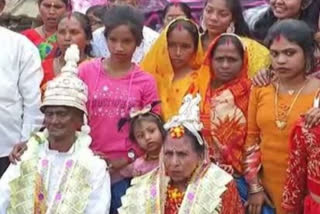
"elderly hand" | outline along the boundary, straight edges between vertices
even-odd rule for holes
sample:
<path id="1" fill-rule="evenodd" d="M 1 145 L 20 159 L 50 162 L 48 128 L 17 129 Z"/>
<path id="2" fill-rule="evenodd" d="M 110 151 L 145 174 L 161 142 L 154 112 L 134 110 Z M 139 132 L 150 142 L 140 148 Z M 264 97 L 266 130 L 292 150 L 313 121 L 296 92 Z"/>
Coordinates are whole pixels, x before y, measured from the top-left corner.
<path id="1" fill-rule="evenodd" d="M 9 157 L 9 159 L 12 164 L 16 164 L 18 162 L 16 161 L 21 161 L 21 159 L 20 159 L 23 154 L 27 149 L 27 147 L 26 142 L 21 142 L 17 144 L 12 148 L 14 149 L 10 152 Z"/>
<path id="2" fill-rule="evenodd" d="M 251 194 L 250 193 L 248 200 L 245 205 L 247 208 L 248 214 L 261 214 L 262 207 L 264 203 L 267 203 L 269 206 L 274 207 L 272 203 L 265 193 L 266 192 L 262 191 L 257 193 Z"/>
<path id="3" fill-rule="evenodd" d="M 311 108 L 311 109 L 306 112 L 306 113 L 302 115 L 305 119 L 305 125 L 304 123 L 305 128 L 311 128 L 320 124 L 320 108 Z"/>
<path id="4" fill-rule="evenodd" d="M 269 85 L 271 83 L 273 76 L 273 72 L 271 70 L 263 69 L 264 70 L 260 70 L 254 77 L 253 76 L 251 80 L 253 85 L 256 86 L 261 87 Z"/>

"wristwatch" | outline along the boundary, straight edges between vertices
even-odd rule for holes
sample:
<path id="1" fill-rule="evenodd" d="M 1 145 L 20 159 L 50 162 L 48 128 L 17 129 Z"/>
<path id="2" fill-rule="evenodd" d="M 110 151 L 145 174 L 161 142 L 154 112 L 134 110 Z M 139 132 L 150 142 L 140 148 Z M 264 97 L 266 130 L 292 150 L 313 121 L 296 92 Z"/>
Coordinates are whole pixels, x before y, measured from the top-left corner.
<path id="1" fill-rule="evenodd" d="M 134 150 L 133 149 L 129 149 L 127 155 L 128 158 L 130 163 L 134 162 L 136 158 L 136 154 Z"/>

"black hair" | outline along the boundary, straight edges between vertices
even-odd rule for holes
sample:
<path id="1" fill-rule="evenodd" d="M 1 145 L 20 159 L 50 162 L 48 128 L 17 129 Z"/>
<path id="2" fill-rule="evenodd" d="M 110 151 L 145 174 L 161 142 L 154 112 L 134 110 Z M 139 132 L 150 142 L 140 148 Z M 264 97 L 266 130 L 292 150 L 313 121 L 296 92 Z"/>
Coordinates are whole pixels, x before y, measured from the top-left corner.
<path id="1" fill-rule="evenodd" d="M 86 11 L 86 13 L 87 17 L 89 13 L 93 13 L 93 15 L 102 20 L 103 20 L 103 18 L 107 10 L 107 7 L 103 5 L 95 5 L 91 7 Z"/>
<path id="2" fill-rule="evenodd" d="M 316 45 L 313 35 L 314 35 L 314 31 L 304 22 L 299 20 L 291 19 L 287 19 L 278 22 L 272 26 L 269 30 L 265 40 L 265 45 L 269 48 L 277 37 L 281 36 L 285 37 L 288 41 L 292 42 L 298 45 L 303 49 L 305 57 L 310 67 L 310 71 L 313 71 L 315 62 L 314 53 Z"/>
<path id="3" fill-rule="evenodd" d="M 231 41 L 232 43 L 236 48 L 241 57 L 242 60 L 244 56 L 244 51 L 243 46 L 240 40 L 234 36 L 228 35 L 222 35 L 216 42 L 215 46 L 212 49 L 210 54 L 212 58 L 213 57 L 216 50 L 218 46 L 226 44 L 227 42 Z"/>
<path id="4" fill-rule="evenodd" d="M 66 8 L 68 5 L 68 1 L 70 0 L 60 0 L 65 4 Z M 39 0 L 38 2 L 39 6 L 44 0 Z"/>
<path id="5" fill-rule="evenodd" d="M 205 146 L 200 144 L 198 141 L 197 137 L 190 131 L 185 127 L 184 128 L 184 136 L 186 136 L 190 139 L 191 145 L 193 149 L 200 157 L 204 157 L 205 147 Z M 168 130 L 168 132 L 166 132 L 166 138 L 170 135 Z M 203 137 L 201 133 L 202 132 L 198 132 L 198 133 L 203 140 Z"/>
<path id="6" fill-rule="evenodd" d="M 74 12 L 70 14 L 72 15 L 67 14 L 62 17 L 59 21 L 58 25 L 64 19 L 70 17 L 68 16 L 73 17 L 79 22 L 85 33 L 87 41 L 91 41 L 93 37 L 92 35 L 92 31 L 89 19 L 87 16 L 79 12 Z M 91 52 L 92 48 L 90 42 L 89 42 L 85 48 L 85 53 L 86 55 L 91 56 Z"/>
<path id="7" fill-rule="evenodd" d="M 251 34 L 248 25 L 245 20 L 243 15 L 243 11 L 242 6 L 240 0 L 225 0 L 227 6 L 231 12 L 232 16 L 232 20 L 234 23 L 235 28 L 235 32 L 234 33 L 240 36 L 249 37 L 251 37 Z M 209 0 L 206 0 L 204 9 L 205 8 Z"/>
<path id="8" fill-rule="evenodd" d="M 167 4 L 166 5 L 164 9 L 163 8 L 162 16 L 162 20 L 164 20 L 164 19 L 167 14 L 169 10 L 172 6 L 179 7 L 184 14 L 185 14 L 186 18 L 191 19 L 193 19 L 191 8 L 186 3 L 182 2 L 171 2 Z"/>
<path id="9" fill-rule="evenodd" d="M 104 34 L 106 38 L 107 38 L 111 31 L 115 28 L 121 25 L 127 25 L 134 36 L 136 41 L 137 46 L 139 46 L 142 41 L 143 37 L 144 18 L 143 14 L 136 9 L 131 6 L 125 6 L 127 5 L 123 6 L 115 6 L 108 9 L 103 19 L 104 24 L 105 26 L 105 30 Z"/>
<path id="10" fill-rule="evenodd" d="M 156 114 L 151 112 L 146 112 L 148 113 L 142 114 L 140 115 L 135 117 L 130 121 L 129 138 L 131 141 L 136 142 L 136 140 L 134 134 L 135 129 L 136 125 L 140 124 L 142 122 L 140 121 L 145 121 L 154 122 L 157 126 L 161 134 L 163 141 L 165 138 L 166 133 L 164 128 L 163 127 L 164 124 L 162 120 L 159 115 Z"/>
<path id="11" fill-rule="evenodd" d="M 277 16 L 276 18 L 271 8 L 270 6 L 268 9 L 260 18 L 254 25 L 252 32 L 253 36 L 257 39 L 261 41 L 263 41 L 269 29 L 272 25 L 278 21 Z M 318 0 L 313 0 L 311 4 L 306 8 L 302 10 L 301 11 L 300 16 L 298 20 L 304 21 L 304 22 L 308 24 L 311 29 L 316 30 L 317 30 L 318 26 L 318 21 L 320 10 L 320 1 Z"/>
<path id="12" fill-rule="evenodd" d="M 189 21 L 181 19 L 176 21 L 169 26 L 167 33 L 167 38 L 171 32 L 179 26 L 181 26 L 190 33 L 193 40 L 195 49 L 197 49 L 199 40 L 199 32 L 197 26 Z"/>

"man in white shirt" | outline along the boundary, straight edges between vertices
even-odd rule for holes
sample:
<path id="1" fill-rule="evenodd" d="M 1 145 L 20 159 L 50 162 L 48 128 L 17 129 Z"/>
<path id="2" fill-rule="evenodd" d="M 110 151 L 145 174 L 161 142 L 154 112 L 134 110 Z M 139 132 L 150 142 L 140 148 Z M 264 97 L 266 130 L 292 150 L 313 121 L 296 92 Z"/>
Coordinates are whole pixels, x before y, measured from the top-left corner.
<path id="1" fill-rule="evenodd" d="M 34 129 L 39 127 L 42 123 L 43 116 L 39 110 L 41 99 L 40 84 L 43 77 L 43 73 L 41 69 L 41 60 L 37 48 L 25 37 L 0 26 L 0 39 L 1 43 L 0 60 L 0 131 L 1 140 L 0 145 L 0 178 L 8 166 L 9 162 L 8 156 L 14 145 L 19 142 L 27 140 L 30 134 Z M 5 5 L 5 0 L 0 0 L 0 13 Z"/>
<path id="2" fill-rule="evenodd" d="M 10 165 L 0 181 L 0 214 L 11 213 L 21 214 L 26 213 L 55 214 L 59 213 L 108 214 L 109 210 L 111 197 L 110 188 L 110 178 L 105 161 L 94 155 L 90 148 L 91 138 L 89 135 L 90 129 L 87 124 L 87 110 L 86 106 L 88 91 L 86 84 L 77 77 L 77 63 L 79 60 L 79 51 L 76 45 L 73 45 L 67 50 L 65 58 L 67 62 L 66 66 L 62 69 L 62 73 L 52 81 L 48 82 L 41 109 L 45 116 L 44 123 L 46 129 L 42 132 L 34 133 L 27 143 L 27 149 L 21 157 L 21 161 L 14 165 Z"/>
<path id="3" fill-rule="evenodd" d="M 159 35 L 157 32 L 146 26 L 144 26 L 143 31 L 143 39 L 139 47 L 137 47 L 135 51 L 133 56 L 132 61 L 138 64 L 141 62 L 144 56 L 149 50 Z M 92 54 L 96 57 L 109 57 L 110 55 L 104 33 L 105 28 L 103 27 L 98 29 L 93 33 L 93 38 L 91 42 L 92 50 Z M 112 4 L 115 5 L 126 4 L 131 5 L 135 7 L 137 7 L 137 1 L 139 0 L 114 0 L 116 1 Z"/>

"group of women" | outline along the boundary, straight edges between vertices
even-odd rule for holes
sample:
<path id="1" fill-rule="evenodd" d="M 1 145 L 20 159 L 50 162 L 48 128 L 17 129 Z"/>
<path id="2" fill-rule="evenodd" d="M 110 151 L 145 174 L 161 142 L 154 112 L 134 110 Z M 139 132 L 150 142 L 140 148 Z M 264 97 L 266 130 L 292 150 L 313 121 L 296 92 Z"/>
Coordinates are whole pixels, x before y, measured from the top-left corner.
<path id="1" fill-rule="evenodd" d="M 183 3 L 168 4 L 163 17 L 165 21 L 159 37 L 139 65 L 132 63 L 132 56 L 136 48 L 142 41 L 143 16 L 133 8 L 124 6 L 110 8 L 103 19 L 107 44 L 111 54 L 108 58 L 91 59 L 90 44 L 92 33 L 89 18 L 81 13 L 67 14 L 68 0 L 39 0 L 39 8 L 43 23 L 40 27 L 22 32 L 38 47 L 43 62 L 44 76 L 41 89 L 45 90 L 45 83 L 58 75 L 64 63 L 64 53 L 71 44 L 77 44 L 80 50 L 79 77 L 88 85 L 89 91 L 88 109 L 93 141 L 91 148 L 111 165 L 111 174 L 114 188 L 123 187 L 120 171 L 145 152 L 129 136 L 130 124 L 125 124 L 119 129 L 119 121 L 128 116 L 133 108 L 142 109 L 149 104 L 161 100 L 161 105 L 153 109 L 154 113 L 159 113 L 165 122 L 177 114 L 186 94 L 200 94 L 201 100 L 199 104 L 201 121 L 204 127 L 200 131 L 207 144 L 198 146 L 199 138 L 186 130 L 175 129 L 174 135 L 182 131 L 186 136 L 176 141 L 170 136 L 164 138 L 164 159 L 160 158 L 160 166 L 164 163 L 164 172 L 159 170 L 155 178 L 161 179 L 167 175 L 174 181 L 180 171 L 170 170 L 169 155 L 182 156 L 179 160 L 171 160 L 179 167 L 179 163 L 188 169 L 182 180 L 184 186 L 177 186 L 180 201 L 173 200 L 170 206 L 162 201 L 163 195 L 158 195 L 148 210 L 152 213 L 153 208 L 158 206 L 158 213 L 197 213 L 201 208 L 187 207 L 187 200 L 197 203 L 208 203 L 204 201 L 193 201 L 189 187 L 198 188 L 193 184 L 206 177 L 200 177 L 212 169 L 205 164 L 204 149 L 210 160 L 231 174 L 235 180 L 238 188 L 238 192 L 233 192 L 234 183 L 228 184 L 229 191 L 222 197 L 222 209 L 209 209 L 200 213 L 243 213 L 245 208 L 250 213 L 303 213 L 318 213 L 320 209 L 320 183 L 319 162 L 314 164 L 314 173 L 312 185 L 305 185 L 310 169 L 300 181 L 289 175 L 294 170 L 307 170 L 307 164 L 293 167 L 295 158 L 289 158 L 291 150 L 290 143 L 296 135 L 291 131 L 301 116 L 303 118 L 294 130 L 303 135 L 299 128 L 315 130 L 320 122 L 320 109 L 312 104 L 317 100 L 320 81 L 311 74 L 316 72 L 317 64 L 316 32 L 319 28 L 319 3 L 314 0 L 295 0 L 291 1 L 271 0 L 270 7 L 264 15 L 259 17 L 254 27 L 249 27 L 243 18 L 240 0 L 206 0 L 203 11 L 203 17 L 200 28 L 191 18 L 190 14 Z M 153 186 L 162 184 L 156 180 L 149 180 L 151 191 Z M 202 164 L 188 164 L 190 160 L 198 161 L 197 156 Z M 294 182 L 299 182 L 299 189 L 292 192 L 292 186 L 298 187 Z M 253 39 L 266 41 L 264 45 Z M 207 200 L 203 195 L 196 200 Z M 226 181 L 223 186 L 230 181 L 226 173 Z M 168 195 L 171 186 L 166 186 Z M 185 149 L 180 141 L 186 142 Z M 319 144 L 313 147 L 319 151 Z M 308 199 L 303 207 L 304 197 Z M 311 157 L 319 157 L 319 153 Z M 138 187 L 133 185 L 132 191 Z M 140 206 L 148 206 L 143 202 Z"/>

